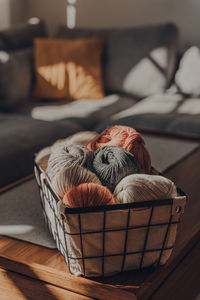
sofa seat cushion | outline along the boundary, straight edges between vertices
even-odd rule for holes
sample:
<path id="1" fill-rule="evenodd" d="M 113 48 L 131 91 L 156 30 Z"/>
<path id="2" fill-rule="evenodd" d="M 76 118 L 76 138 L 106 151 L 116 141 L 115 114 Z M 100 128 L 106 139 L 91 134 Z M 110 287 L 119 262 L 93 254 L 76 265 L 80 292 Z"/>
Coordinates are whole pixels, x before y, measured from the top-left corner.
<path id="1" fill-rule="evenodd" d="M 34 119 L 37 119 L 49 121 L 61 120 L 62 119 L 66 120 L 70 120 L 80 125 L 84 130 L 90 129 L 97 125 L 98 123 L 108 119 L 114 114 L 133 106 L 137 102 L 132 98 L 123 96 L 115 95 L 110 95 L 100 100 L 79 100 L 75 101 L 62 105 L 58 105 L 38 106 L 33 109 L 31 114 Z"/>
<path id="2" fill-rule="evenodd" d="M 180 94 L 176 94 L 166 93 L 149 97 L 145 99 L 140 101 L 130 108 L 112 116 L 109 122 L 105 122 L 101 124 L 100 123 L 96 129 L 98 132 L 109 126 L 118 124 L 130 126 L 134 127 L 138 129 L 151 130 L 161 132 L 165 132 L 169 133 L 189 136 L 200 137 L 200 98 L 185 98 Z"/>
<path id="3" fill-rule="evenodd" d="M 76 132 L 81 130 L 79 126 L 69 121 L 46 122 L 32 119 L 30 117 L 19 115 L 4 114 L 0 113 L 0 138 L 1 142 L 0 153 L 0 187 L 4 186 L 25 176 L 33 172 L 33 155 L 42 148 L 51 144 L 57 139 L 66 137 Z"/>
<path id="4" fill-rule="evenodd" d="M 108 93 L 122 93 L 131 95 L 140 98 L 154 94 L 166 88 L 170 81 L 174 70 L 177 48 L 178 31 L 175 25 L 169 23 L 165 24 L 132 28 L 114 29 L 67 29 L 65 25 L 60 26 L 56 34 L 56 38 L 67 39 L 87 38 L 96 37 L 105 38 L 104 63 L 104 84 L 105 88 Z"/>

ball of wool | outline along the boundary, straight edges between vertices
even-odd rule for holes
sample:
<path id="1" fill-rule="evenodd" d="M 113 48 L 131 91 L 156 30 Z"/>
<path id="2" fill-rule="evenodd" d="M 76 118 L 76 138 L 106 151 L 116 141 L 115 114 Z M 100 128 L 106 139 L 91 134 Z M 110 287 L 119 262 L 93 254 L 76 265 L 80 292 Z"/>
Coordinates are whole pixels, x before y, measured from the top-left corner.
<path id="1" fill-rule="evenodd" d="M 49 157 L 51 153 L 51 147 L 47 147 L 43 149 L 37 153 L 35 157 L 35 161 L 38 165 L 39 166 L 40 166 L 45 172 L 48 164 Z"/>
<path id="2" fill-rule="evenodd" d="M 69 207 L 73 208 L 80 207 L 99 206 L 104 205 L 108 205 L 115 204 L 115 202 L 112 193 L 105 187 L 101 185 L 99 185 L 95 183 L 84 183 L 70 189 L 70 190 L 66 192 L 63 198 L 63 203 Z"/>
<path id="3" fill-rule="evenodd" d="M 60 139 L 55 142 L 52 146 L 52 150 L 53 152 L 55 148 L 65 145 L 68 143 L 82 144 L 83 145 L 87 146 L 88 143 L 95 138 L 98 134 L 97 132 L 93 131 L 84 131 L 73 134 L 73 135 L 68 137 L 64 139 Z"/>
<path id="4" fill-rule="evenodd" d="M 97 176 L 89 170 L 85 168 L 78 165 L 71 167 L 67 167 L 62 170 L 58 172 L 52 180 L 52 187 L 59 197 L 63 198 L 64 195 L 69 189 L 82 183 L 91 182 L 101 185 L 101 183 Z"/>
<path id="5" fill-rule="evenodd" d="M 177 193 L 175 185 L 172 181 L 162 176 L 156 175 L 138 174 L 134 174 L 126 177 L 122 179 L 116 187 L 114 191 L 114 198 L 117 203 L 128 203 L 135 202 L 152 200 L 161 199 L 173 198 L 177 196 Z"/>
<path id="6" fill-rule="evenodd" d="M 128 175 L 141 172 L 141 169 L 137 161 L 133 155 L 129 152 L 120 147 L 114 146 L 104 146 L 104 147 L 97 149 L 90 158 L 87 162 L 87 167 L 98 176 L 103 185 L 107 186 L 112 192 L 115 187 L 120 181 L 123 178 Z"/>
<path id="7" fill-rule="evenodd" d="M 145 146 L 145 143 L 140 133 L 138 132 L 133 128 L 126 126 L 114 126 L 105 130 L 99 135 L 90 142 L 87 146 L 89 150 L 93 152 L 97 149 L 104 146 L 119 146 L 132 153 L 135 157 L 139 163 L 144 173 L 149 174 L 150 174 L 151 166 L 151 160 L 150 155 L 148 151 Z"/>
<path id="8" fill-rule="evenodd" d="M 66 167 L 72 167 L 76 165 L 83 166 L 90 155 L 91 153 L 86 147 L 86 146 L 78 144 L 66 144 L 56 148 L 52 152 L 49 158 L 48 162 L 47 173 L 51 181 L 53 179 L 57 172 L 58 172 Z"/>

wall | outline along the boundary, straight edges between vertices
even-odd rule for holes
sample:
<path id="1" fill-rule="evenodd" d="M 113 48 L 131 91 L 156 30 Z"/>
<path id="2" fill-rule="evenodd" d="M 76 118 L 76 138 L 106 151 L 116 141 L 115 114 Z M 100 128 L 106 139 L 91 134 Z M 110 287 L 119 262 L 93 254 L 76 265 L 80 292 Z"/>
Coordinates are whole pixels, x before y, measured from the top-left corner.
<path id="1" fill-rule="evenodd" d="M 27 20 L 27 16 L 29 13 L 29 9 L 27 0 L 9 0 L 10 2 L 10 21 L 11 25 L 21 23 Z"/>
<path id="2" fill-rule="evenodd" d="M 0 30 L 2 30 L 10 26 L 10 2 L 7 0 L 0 0 Z"/>
<path id="3" fill-rule="evenodd" d="M 14 24 L 17 24 L 25 21 L 26 19 L 27 21 L 27 15 L 29 14 L 27 2 L 26 0 L 0 0 L 0 30 L 6 29 L 7 28 Z"/>
<path id="4" fill-rule="evenodd" d="M 199 33 L 200 23 L 199 13 L 200 9 L 200 0 L 77 0 L 77 26 L 82 27 L 115 27 L 134 26 L 171 21 L 175 22 L 179 27 L 181 31 L 183 41 L 194 43 L 200 45 L 200 37 Z M 0 27 L 2 22 L 2 18 L 6 18 L 1 8 L 2 5 L 6 5 L 10 1 L 12 5 L 11 10 L 11 24 L 18 22 L 32 16 L 37 16 L 45 19 L 50 33 L 54 33 L 57 24 L 61 23 L 66 24 L 66 6 L 67 0 L 4 0 L 0 0 Z"/>
<path id="5" fill-rule="evenodd" d="M 77 21 L 78 25 L 83 26 L 97 27 L 136 26 L 140 25 L 171 21 L 175 22 L 181 30 L 182 40 L 186 42 L 196 43 L 200 45 L 200 37 L 199 33 L 200 23 L 200 19 L 199 15 L 200 9 L 200 0 L 77 0 Z"/>

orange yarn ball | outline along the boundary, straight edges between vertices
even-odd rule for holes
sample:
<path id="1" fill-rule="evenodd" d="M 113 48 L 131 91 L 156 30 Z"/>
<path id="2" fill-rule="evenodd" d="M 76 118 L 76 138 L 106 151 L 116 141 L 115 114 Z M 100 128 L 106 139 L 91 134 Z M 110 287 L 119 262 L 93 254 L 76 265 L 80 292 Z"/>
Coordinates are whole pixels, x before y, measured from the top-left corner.
<path id="1" fill-rule="evenodd" d="M 143 170 L 145 173 L 149 174 L 151 169 L 151 159 L 148 151 L 145 146 L 145 143 L 140 133 L 138 132 L 133 128 L 126 126 L 119 126 L 117 125 L 110 128 L 106 129 L 89 143 L 87 146 L 88 149 L 93 152 L 99 148 L 103 147 L 104 146 L 119 146 L 123 148 L 127 151 L 133 154 L 137 160 L 140 166 Z"/>
<path id="2" fill-rule="evenodd" d="M 108 205 L 115 204 L 115 201 L 111 192 L 105 187 L 95 183 L 84 183 L 77 186 L 72 187 L 71 189 L 66 192 L 63 198 L 63 203 L 67 205 L 68 207 L 73 208 L 82 207 L 95 206 Z"/>

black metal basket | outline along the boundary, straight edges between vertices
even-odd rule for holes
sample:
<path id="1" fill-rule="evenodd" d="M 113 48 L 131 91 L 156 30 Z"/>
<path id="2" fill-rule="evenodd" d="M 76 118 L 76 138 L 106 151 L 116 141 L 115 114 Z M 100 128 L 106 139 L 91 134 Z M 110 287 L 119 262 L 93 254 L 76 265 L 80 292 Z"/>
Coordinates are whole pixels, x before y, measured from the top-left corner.
<path id="1" fill-rule="evenodd" d="M 89 277 L 113 275 L 124 271 L 140 269 L 151 266 L 158 266 L 166 263 L 172 252 L 176 237 L 177 226 L 184 211 L 186 200 L 186 194 L 177 188 L 178 196 L 173 199 L 167 199 L 101 206 L 97 207 L 71 208 L 66 207 L 52 189 L 51 185 L 44 171 L 35 163 L 35 173 L 41 196 L 41 203 L 46 222 L 56 242 L 58 250 L 63 254 L 69 270 L 73 274 Z"/>

